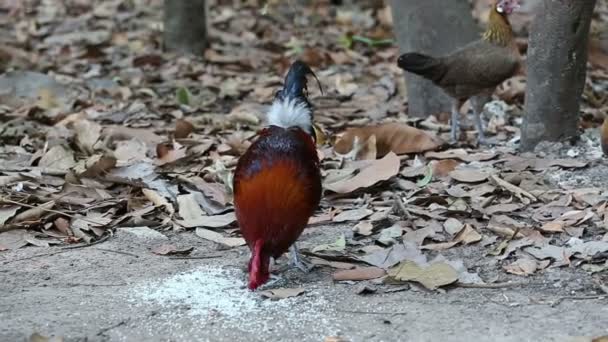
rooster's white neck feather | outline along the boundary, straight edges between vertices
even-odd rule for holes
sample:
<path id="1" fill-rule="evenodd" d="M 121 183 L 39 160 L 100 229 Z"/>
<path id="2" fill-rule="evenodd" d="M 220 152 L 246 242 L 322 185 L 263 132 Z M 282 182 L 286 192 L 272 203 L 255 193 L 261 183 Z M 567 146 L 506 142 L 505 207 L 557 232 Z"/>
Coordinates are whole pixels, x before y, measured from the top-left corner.
<path id="1" fill-rule="evenodd" d="M 298 127 L 309 134 L 312 133 L 312 114 L 310 109 L 305 102 L 290 98 L 276 98 L 271 106 L 267 115 L 268 124 L 285 128 Z"/>

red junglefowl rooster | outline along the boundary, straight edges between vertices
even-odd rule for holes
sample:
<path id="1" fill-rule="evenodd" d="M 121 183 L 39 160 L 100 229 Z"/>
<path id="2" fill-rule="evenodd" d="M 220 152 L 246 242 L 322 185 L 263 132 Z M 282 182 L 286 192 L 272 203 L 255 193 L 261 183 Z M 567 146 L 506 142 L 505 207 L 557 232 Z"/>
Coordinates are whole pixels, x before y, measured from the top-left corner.
<path id="1" fill-rule="evenodd" d="M 277 259 L 290 248 L 292 253 L 291 263 L 301 269 L 307 269 L 299 258 L 295 243 L 319 204 L 322 190 L 318 156 L 316 151 L 312 107 L 307 98 L 307 74 L 316 77 L 310 68 L 302 62 L 296 61 L 291 66 L 286 76 L 283 89 L 278 91 L 268 113 L 268 127 L 261 131 L 255 141 L 238 161 L 233 182 L 235 210 L 240 230 L 252 253 L 248 268 L 249 272 L 249 289 L 254 290 L 269 280 L 270 274 L 269 270 L 270 258 Z"/>
<path id="2" fill-rule="evenodd" d="M 407 53 L 400 56 L 398 60 L 398 66 L 405 70 L 419 75 L 432 81 L 453 98 L 451 118 L 451 139 L 457 142 L 459 134 L 459 121 L 460 109 L 466 100 L 470 99 L 473 108 L 475 125 L 478 132 L 478 140 L 481 144 L 485 143 L 485 138 L 481 116 L 485 104 L 498 85 L 515 74 L 519 67 L 521 58 L 515 42 L 512 29 L 507 16 L 519 7 L 519 0 L 498 0 L 490 11 L 488 27 L 480 40 L 470 43 L 446 56 L 440 57 L 433 57 L 418 53 Z"/>

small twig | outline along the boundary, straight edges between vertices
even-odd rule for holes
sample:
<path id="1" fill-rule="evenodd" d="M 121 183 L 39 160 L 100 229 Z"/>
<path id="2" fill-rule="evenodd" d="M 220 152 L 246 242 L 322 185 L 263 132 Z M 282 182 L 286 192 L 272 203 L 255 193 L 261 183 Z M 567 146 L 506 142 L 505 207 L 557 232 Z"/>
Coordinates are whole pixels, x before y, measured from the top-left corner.
<path id="1" fill-rule="evenodd" d="M 122 251 L 115 250 L 102 248 L 94 248 L 94 249 L 102 251 L 108 252 L 125 255 L 130 256 L 137 258 L 141 257 L 135 254 Z"/>
<path id="2" fill-rule="evenodd" d="M 369 311 L 350 310 L 346 310 L 338 309 L 338 311 L 346 313 L 360 314 L 377 315 L 406 315 L 412 313 L 410 312 L 389 312 Z"/>
<path id="3" fill-rule="evenodd" d="M 111 234 L 106 234 L 106 235 L 93 242 L 85 244 L 73 246 L 68 246 L 61 248 L 65 250 L 74 249 L 84 248 L 99 244 L 106 241 L 107 240 L 113 235 Z"/>
<path id="4" fill-rule="evenodd" d="M 522 282 L 512 282 L 498 283 L 480 284 L 476 284 L 462 283 L 458 282 L 456 285 L 459 287 L 466 288 L 470 288 L 491 289 L 497 289 L 513 287 L 528 285 L 528 283 Z"/>
<path id="5" fill-rule="evenodd" d="M 589 295 L 587 296 L 567 296 L 561 297 L 556 300 L 550 304 L 551 307 L 555 307 L 562 303 L 565 300 L 585 300 L 602 299 L 606 298 L 606 295 Z"/>
<path id="6" fill-rule="evenodd" d="M 167 259 L 174 260 L 181 260 L 200 259 L 206 259 L 219 258 L 223 256 L 221 255 L 210 255 L 206 256 L 200 256 L 182 257 L 170 257 Z"/>
<path id="7" fill-rule="evenodd" d="M 104 334 L 108 331 L 116 328 L 126 324 L 131 320 L 129 319 L 125 320 L 124 320 L 117 323 L 108 327 L 100 329 L 100 331 L 95 335 L 100 336 Z"/>
<path id="8" fill-rule="evenodd" d="M 60 250 L 48 253 L 44 253 L 31 256 L 18 259 L 5 261 L 3 264 L 4 265 L 14 262 L 29 260 L 41 257 L 52 256 L 59 254 L 68 252 L 73 249 L 76 249 L 88 247 L 104 242 L 112 236 L 111 234 L 107 234 L 107 235 L 91 243 L 81 245 L 71 246 L 62 247 Z"/>
<path id="9" fill-rule="evenodd" d="M 74 287 L 80 286 L 99 287 L 111 287 L 126 286 L 127 284 L 128 283 L 112 284 L 97 284 L 91 283 L 87 284 L 85 283 L 68 283 L 67 286 Z"/>
<path id="10" fill-rule="evenodd" d="M 79 219 L 88 222 L 97 226 L 100 226 L 104 224 L 87 219 L 86 218 L 74 215 L 64 212 L 52 209 L 43 208 L 42 205 L 38 206 L 35 206 L 28 204 L 15 201 L 2 197 L 1 199 L 0 197 L 0 202 L 10 203 L 13 204 L 33 209 L 38 209 L 42 211 L 53 213 L 68 217 L 75 219 Z"/>
<path id="11" fill-rule="evenodd" d="M 531 200 L 535 202 L 537 200 L 535 196 L 521 188 L 504 180 L 500 178 L 496 175 L 491 175 L 491 177 L 495 182 L 498 185 L 515 194 L 516 196 L 521 197 L 522 195 L 529 198 Z"/>

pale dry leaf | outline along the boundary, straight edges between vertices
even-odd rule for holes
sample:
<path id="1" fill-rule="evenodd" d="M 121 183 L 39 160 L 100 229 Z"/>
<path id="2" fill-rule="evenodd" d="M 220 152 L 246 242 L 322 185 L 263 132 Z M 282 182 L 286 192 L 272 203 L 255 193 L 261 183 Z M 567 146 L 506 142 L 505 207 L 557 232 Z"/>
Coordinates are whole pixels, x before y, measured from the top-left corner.
<path id="1" fill-rule="evenodd" d="M 460 242 L 461 242 L 466 245 L 474 243 L 481 241 L 482 237 L 471 225 L 467 224 L 466 224 L 463 230 L 457 235 L 455 239 Z"/>
<path id="2" fill-rule="evenodd" d="M 353 269 L 347 270 L 343 270 L 333 273 L 332 277 L 334 281 L 358 281 L 369 280 L 378 278 L 382 277 L 387 274 L 382 268 L 376 267 L 358 267 Z"/>
<path id="3" fill-rule="evenodd" d="M 20 213 L 14 217 L 11 221 L 11 223 L 19 223 L 24 222 L 35 221 L 39 220 L 41 216 L 48 213 L 48 210 L 52 209 L 55 205 L 55 201 L 51 201 L 41 204 L 34 208 L 30 208 Z"/>
<path id="4" fill-rule="evenodd" d="M 252 125 L 257 125 L 261 122 L 260 118 L 263 117 L 267 109 L 266 107 L 261 105 L 258 103 L 241 103 L 241 104 L 233 108 L 227 117 L 230 121 L 239 122 Z"/>
<path id="5" fill-rule="evenodd" d="M 178 220 L 177 223 L 187 228 L 203 227 L 214 228 L 219 228 L 226 227 L 230 225 L 236 221 L 236 216 L 234 212 L 230 212 L 222 215 L 204 216 L 201 216 L 195 219 L 189 220 Z"/>
<path id="6" fill-rule="evenodd" d="M 422 264 L 426 263 L 426 258 L 415 243 L 409 242 L 405 242 L 402 244 L 396 244 L 388 248 L 382 248 L 365 255 L 357 257 L 360 260 L 370 265 L 382 268 L 383 269 L 388 269 L 396 265 L 400 262 L 407 260 Z"/>
<path id="7" fill-rule="evenodd" d="M 411 261 L 404 261 L 394 268 L 388 271 L 388 275 L 397 281 L 414 281 L 419 283 L 429 290 L 434 290 L 440 287 L 458 282 L 459 276 L 456 270 L 448 264 L 443 262 L 437 262 L 430 265 L 421 266 Z"/>
<path id="8" fill-rule="evenodd" d="M 334 217 L 332 221 L 336 222 L 359 221 L 371 215 L 374 212 L 370 209 L 364 208 L 358 208 L 360 209 L 347 210 L 340 213 Z"/>
<path id="9" fill-rule="evenodd" d="M 336 152 L 342 154 L 346 154 L 352 150 L 356 137 L 360 141 L 367 141 L 373 134 L 376 138 L 377 156 L 382 157 L 392 151 L 397 154 L 419 153 L 436 149 L 444 143 L 439 138 L 432 133 L 415 128 L 405 124 L 395 123 L 388 123 L 374 126 L 360 127 L 350 128 L 339 137 L 334 146 Z"/>
<path id="10" fill-rule="evenodd" d="M 507 272 L 513 274 L 523 276 L 527 276 L 535 273 L 538 267 L 538 262 L 530 258 L 523 257 L 518 259 L 514 262 L 503 267 Z"/>
<path id="11" fill-rule="evenodd" d="M 396 239 L 401 237 L 403 235 L 404 229 L 399 225 L 401 224 L 397 223 L 392 226 L 384 229 L 381 231 L 379 236 L 377 240 L 380 244 L 388 246 L 393 244 L 397 242 Z"/>
<path id="12" fill-rule="evenodd" d="M 423 228 L 407 232 L 403 237 L 403 240 L 415 243 L 417 246 L 421 246 L 426 238 L 435 235 L 436 232 L 434 227 L 432 226 L 428 226 Z"/>
<path id="13" fill-rule="evenodd" d="M 67 148 L 62 145 L 55 145 L 48 150 L 46 154 L 41 158 L 38 164 L 39 167 L 44 168 L 60 170 L 67 170 L 71 168 L 76 164 L 73 151 Z"/>
<path id="14" fill-rule="evenodd" d="M 457 234 L 459 232 L 464 228 L 464 224 L 457 219 L 453 218 L 448 218 L 444 223 L 443 225 L 444 229 L 448 234 L 453 235 Z"/>
<path id="15" fill-rule="evenodd" d="M 27 239 L 29 233 L 22 229 L 16 229 L 0 233 L 0 250 L 14 250 L 25 246 L 28 244 Z"/>
<path id="16" fill-rule="evenodd" d="M 323 184 L 325 189 L 338 193 L 350 193 L 356 190 L 369 187 L 379 182 L 387 180 L 398 174 L 400 165 L 400 160 L 398 156 L 391 152 L 381 159 L 372 161 L 361 169 L 359 173 L 350 178 L 327 184 Z"/>
<path id="17" fill-rule="evenodd" d="M 352 269 L 356 267 L 358 267 L 354 264 L 345 262 L 331 261 L 316 257 L 310 257 L 310 262 L 314 265 L 324 266 L 328 266 L 337 269 L 346 269 L 344 270 Z"/>
<path id="18" fill-rule="evenodd" d="M 0 226 L 4 225 L 7 221 L 13 217 L 19 209 L 21 207 L 17 206 L 3 206 L 1 207 L 0 208 Z"/>
<path id="19" fill-rule="evenodd" d="M 245 245 L 246 241 L 242 238 L 238 237 L 239 238 L 231 237 L 226 237 L 221 234 L 208 229 L 198 228 L 194 231 L 196 235 L 204 239 L 230 247 L 236 247 Z"/>
<path id="20" fill-rule="evenodd" d="M 364 236 L 369 236 L 373 234 L 374 225 L 369 221 L 362 221 L 353 227 L 353 230 L 356 234 Z"/>
<path id="21" fill-rule="evenodd" d="M 74 123 L 74 129 L 76 133 L 76 142 L 79 148 L 84 152 L 89 154 L 93 154 L 96 148 L 95 147 L 101 136 L 102 129 L 101 125 L 91 121 L 87 120 L 79 120 Z"/>
<path id="22" fill-rule="evenodd" d="M 196 221 L 208 215 L 204 212 L 201 208 L 194 194 L 190 193 L 191 194 L 179 195 L 177 196 L 178 212 L 181 218 L 185 221 Z"/>
<path id="23" fill-rule="evenodd" d="M 323 251 L 328 251 L 341 252 L 345 250 L 346 246 L 346 238 L 343 233 L 335 242 L 327 244 L 323 244 L 316 246 L 312 249 L 312 252 L 315 253 Z"/>
<path id="24" fill-rule="evenodd" d="M 44 336 L 38 333 L 33 333 L 29 338 L 28 342 L 63 342 L 65 338 L 58 336 L 52 336 L 50 337 Z"/>
<path id="25" fill-rule="evenodd" d="M 179 248 L 174 245 L 170 244 L 162 244 L 157 246 L 156 246 L 151 249 L 151 252 L 158 255 L 187 255 L 191 253 L 194 249 L 194 247 L 191 247 Z"/>
<path id="26" fill-rule="evenodd" d="M 460 169 L 452 171 L 448 175 L 453 179 L 459 182 L 468 183 L 479 183 L 487 180 L 489 176 L 488 173 L 473 169 Z"/>
<path id="27" fill-rule="evenodd" d="M 121 167 L 123 166 L 130 165 L 136 162 L 146 160 L 147 147 L 144 142 L 136 138 L 133 138 L 129 140 L 123 140 L 116 142 L 116 146 L 113 155 L 117 161 L 117 165 Z"/>
<path id="28" fill-rule="evenodd" d="M 273 300 L 279 300 L 298 296 L 306 292 L 306 290 L 302 288 L 280 288 L 276 289 L 273 289 L 259 292 L 264 297 Z"/>
<path id="29" fill-rule="evenodd" d="M 145 187 L 142 191 L 143 195 L 155 205 L 155 206 L 163 208 L 167 211 L 168 214 L 172 216 L 174 214 L 175 210 L 172 204 L 162 195 L 158 192 L 154 190 L 150 189 L 145 189 Z"/>

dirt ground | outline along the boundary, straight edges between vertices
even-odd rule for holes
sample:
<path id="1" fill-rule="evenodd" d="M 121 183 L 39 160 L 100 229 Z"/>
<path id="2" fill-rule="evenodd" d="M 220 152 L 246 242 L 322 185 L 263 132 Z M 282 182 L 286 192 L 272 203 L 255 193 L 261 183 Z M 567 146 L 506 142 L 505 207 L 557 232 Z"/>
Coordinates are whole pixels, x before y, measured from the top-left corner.
<path id="1" fill-rule="evenodd" d="M 306 275 L 292 269 L 276 286 L 301 287 L 306 291 L 300 296 L 273 302 L 245 289 L 246 274 L 243 269 L 249 254 L 245 247 L 221 252 L 211 244 L 190 233 L 174 234 L 169 237 L 141 235 L 119 230 L 116 235 L 103 243 L 81 249 L 41 248 L 26 248 L 0 254 L 0 322 L 0 341 L 24 341 L 34 333 L 59 336 L 68 341 L 337 341 L 325 338 L 337 335 L 347 341 L 592 341 L 588 337 L 608 334 L 608 300 L 595 293 L 588 277 L 574 269 L 552 268 L 525 280 L 525 284 L 517 287 L 496 289 L 466 288 L 449 289 L 446 293 L 431 293 L 414 287 L 400 292 L 356 295 L 356 286 L 332 282 L 329 269 L 316 269 Z M 206 259 L 174 259 L 150 253 L 150 248 L 168 240 L 180 246 L 195 246 L 192 256 L 220 256 Z M 310 228 L 302 237 L 302 246 L 330 238 L 349 227 L 333 227 Z M 473 266 L 477 257 L 473 249 L 458 249 L 454 252 L 469 256 L 466 262 Z M 491 270 L 479 273 L 490 277 Z"/>

